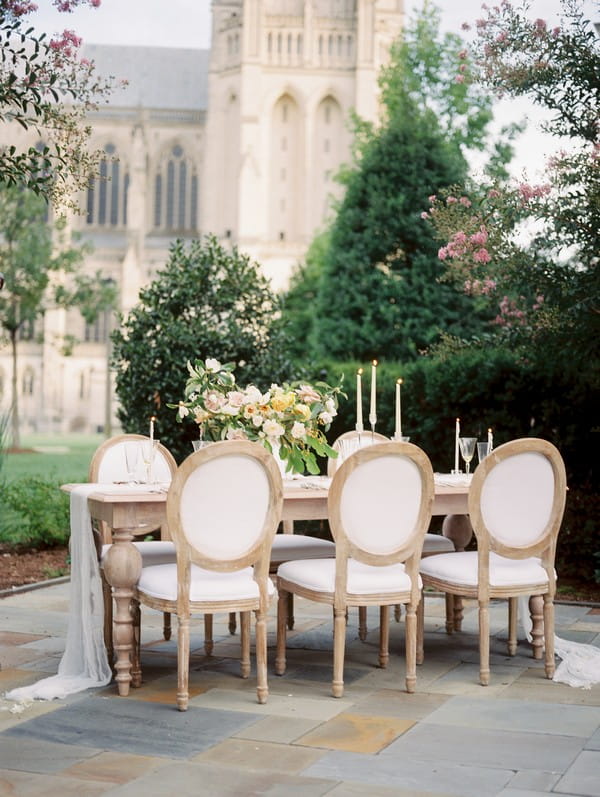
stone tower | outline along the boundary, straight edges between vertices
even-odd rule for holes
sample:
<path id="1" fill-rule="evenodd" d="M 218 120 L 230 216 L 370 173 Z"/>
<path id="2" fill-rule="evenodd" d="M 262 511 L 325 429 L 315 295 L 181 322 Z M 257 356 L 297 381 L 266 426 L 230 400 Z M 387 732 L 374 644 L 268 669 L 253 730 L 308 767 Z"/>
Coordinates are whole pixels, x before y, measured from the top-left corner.
<path id="1" fill-rule="evenodd" d="M 294 264 L 302 257 L 309 242 L 327 219 L 333 198 L 339 195 L 339 187 L 333 178 L 341 164 L 348 161 L 350 144 L 349 119 L 352 109 L 365 119 L 376 121 L 378 108 L 377 74 L 388 54 L 390 44 L 399 33 L 403 20 L 403 0 L 213 0 L 212 42 L 208 86 L 208 106 L 200 214 L 202 230 L 230 240 L 260 262 L 276 288 L 284 285 Z"/>

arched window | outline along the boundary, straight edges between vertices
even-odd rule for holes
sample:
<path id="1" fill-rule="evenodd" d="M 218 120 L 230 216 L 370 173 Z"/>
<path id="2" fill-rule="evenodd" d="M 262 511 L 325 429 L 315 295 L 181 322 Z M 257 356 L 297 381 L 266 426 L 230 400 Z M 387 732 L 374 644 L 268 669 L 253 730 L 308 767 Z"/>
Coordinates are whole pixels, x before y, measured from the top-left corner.
<path id="1" fill-rule="evenodd" d="M 116 227 L 125 226 L 127 221 L 127 193 L 129 182 L 129 176 L 124 170 L 116 154 L 116 147 L 110 143 L 104 147 L 105 157 L 99 162 L 99 177 L 90 177 L 87 193 L 87 224 L 102 227 Z"/>
<path id="2" fill-rule="evenodd" d="M 154 217 L 154 226 L 156 230 L 175 231 L 195 231 L 197 227 L 198 199 L 198 179 L 194 165 L 185 157 L 185 153 L 182 147 L 176 143 L 162 160 L 155 176 Z"/>
<path id="3" fill-rule="evenodd" d="M 27 367 L 24 372 L 22 378 L 22 395 L 33 395 L 34 391 L 34 385 L 35 377 L 33 369 L 31 367 Z"/>

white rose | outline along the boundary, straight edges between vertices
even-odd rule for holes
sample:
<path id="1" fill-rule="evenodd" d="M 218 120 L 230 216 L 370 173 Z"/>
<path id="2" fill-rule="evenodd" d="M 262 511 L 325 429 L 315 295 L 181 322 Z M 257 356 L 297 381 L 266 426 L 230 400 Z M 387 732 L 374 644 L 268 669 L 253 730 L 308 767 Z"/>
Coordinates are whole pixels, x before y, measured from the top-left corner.
<path id="1" fill-rule="evenodd" d="M 284 433 L 284 427 L 275 420 L 271 419 L 267 419 L 263 425 L 263 429 L 268 438 L 277 438 L 281 437 Z"/>
<path id="2" fill-rule="evenodd" d="M 329 398 L 325 402 L 324 406 L 327 413 L 328 412 L 333 418 L 337 414 L 335 406 L 335 403 L 333 399 Z"/>
<path id="3" fill-rule="evenodd" d="M 333 419 L 333 417 L 330 413 L 326 412 L 321 412 L 318 417 L 321 422 L 325 425 L 327 425 L 331 423 Z"/>
<path id="4" fill-rule="evenodd" d="M 306 428 L 304 424 L 300 422 L 296 422 L 292 425 L 291 434 L 294 439 L 298 439 L 303 440 L 306 436 Z"/>
<path id="5" fill-rule="evenodd" d="M 207 371 L 211 372 L 215 372 L 215 373 L 220 371 L 222 367 L 221 363 L 217 359 L 211 358 L 207 358 L 205 361 L 205 366 Z"/>
<path id="6" fill-rule="evenodd" d="M 264 418 L 260 415 L 253 415 L 252 418 L 252 422 L 254 427 L 259 428 L 263 423 Z"/>
<path id="7" fill-rule="evenodd" d="M 231 417 L 238 415 L 239 411 L 239 407 L 231 405 L 230 403 L 226 403 L 220 408 L 220 412 L 226 415 L 233 416 Z"/>
<path id="8" fill-rule="evenodd" d="M 249 385 L 245 390 L 243 396 L 243 404 L 252 404 L 259 403 L 261 399 L 261 394 L 257 387 L 253 385 Z"/>
<path id="9" fill-rule="evenodd" d="M 246 432 L 242 429 L 230 429 L 227 431 L 226 438 L 228 440 L 246 440 L 247 436 Z"/>

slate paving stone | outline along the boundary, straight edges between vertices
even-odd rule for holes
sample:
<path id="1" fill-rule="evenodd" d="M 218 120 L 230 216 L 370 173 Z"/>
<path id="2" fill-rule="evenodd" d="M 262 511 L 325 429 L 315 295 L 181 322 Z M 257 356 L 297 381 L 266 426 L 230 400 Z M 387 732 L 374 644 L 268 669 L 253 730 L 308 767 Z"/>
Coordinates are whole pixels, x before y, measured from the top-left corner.
<path id="1" fill-rule="evenodd" d="M 416 756 L 400 754 L 391 756 L 375 755 L 365 755 L 341 752 L 332 752 L 305 770 L 302 774 L 309 777 L 328 778 L 332 780 L 357 782 L 367 785 L 364 793 L 370 793 L 371 786 L 382 786 L 403 789 L 409 793 L 418 792 L 453 795 L 460 797 L 493 797 L 508 783 L 514 772 L 508 769 L 496 768 L 492 769 L 479 766 L 466 766 L 438 760 L 434 765 L 429 761 L 419 760 Z"/>
<path id="2" fill-rule="evenodd" d="M 107 784 L 103 782 L 96 782 L 88 779 L 82 780 L 76 778 L 26 772 L 4 770 L 0 770 L 0 795 L 15 795 L 15 797 L 80 797 L 98 797 L 107 793 Z"/>
<path id="3" fill-rule="evenodd" d="M 467 766 L 498 767 L 514 770 L 536 769 L 563 772 L 570 766 L 583 748 L 585 740 L 577 737 L 525 732 L 520 733 L 494 729 L 461 727 L 459 732 L 446 725 L 437 725 L 432 722 L 426 721 L 416 726 L 379 753 L 383 757 L 392 756 L 411 757 L 437 763 L 445 761 Z"/>
<path id="4" fill-rule="evenodd" d="M 566 792 L 572 792 L 583 797 L 598 797 L 600 794 L 600 752 L 596 751 L 589 751 L 585 750 L 580 754 L 566 773 L 558 782 L 554 788 L 557 793 L 562 794 Z"/>
<path id="5" fill-rule="evenodd" d="M 191 707 L 185 712 L 180 712 L 175 708 L 153 703 L 145 703 L 137 700 L 98 698 L 91 697 L 72 707 L 68 707 L 29 721 L 6 731 L 4 735 L 16 739 L 46 740 L 66 745 L 73 744 L 88 745 L 107 750 L 185 759 L 221 741 L 241 728 L 250 724 L 261 716 L 247 713 L 239 713 L 223 710 Z"/>
<path id="6" fill-rule="evenodd" d="M 600 718 L 597 708 L 588 706 L 565 706 L 561 708 L 560 723 L 555 725 L 556 710 L 553 705 L 541 702 L 513 700 L 499 698 L 492 701 L 482 697 L 453 697 L 423 719 L 423 723 L 430 723 L 508 731 L 514 733 L 529 732 L 588 738 L 598 726 Z"/>
<path id="7" fill-rule="evenodd" d="M 23 725 L 9 729 L 2 734 L 2 744 L 0 744 L 0 769 L 15 770 L 38 773 L 56 773 L 67 767 L 98 754 L 101 750 L 88 744 L 74 745 L 51 739 L 39 738 L 28 732 L 20 732 Z M 30 720 L 26 725 L 42 721 L 44 717 Z"/>

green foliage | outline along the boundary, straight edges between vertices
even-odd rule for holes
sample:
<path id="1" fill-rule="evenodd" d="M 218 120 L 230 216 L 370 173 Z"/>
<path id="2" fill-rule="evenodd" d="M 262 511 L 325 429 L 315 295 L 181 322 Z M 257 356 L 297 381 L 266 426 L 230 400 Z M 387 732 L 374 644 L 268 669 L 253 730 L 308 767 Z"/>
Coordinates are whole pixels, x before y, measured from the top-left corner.
<path id="1" fill-rule="evenodd" d="M 86 187 L 90 174 L 96 172 L 100 153 L 93 153 L 87 148 L 92 128 L 86 123 L 86 116 L 97 107 L 96 101 L 109 93 L 112 81 L 96 78 L 93 63 L 79 59 L 78 50 L 80 42 L 70 30 L 50 40 L 43 34 L 37 34 L 24 17 L 37 7 L 32 3 L 17 3 L 12 1 L 0 3 L 0 122 L 13 124 L 34 132 L 44 142 L 43 146 L 28 146 L 22 147 L 16 142 L 0 150 L 0 182 L 5 185 L 25 187 L 53 202 L 56 206 L 77 207 L 74 197 L 77 191 Z"/>
<path id="2" fill-rule="evenodd" d="M 26 477 L 3 485 L 1 500 L 0 543 L 16 546 L 50 547 L 67 543 L 70 535 L 69 504 L 69 497 L 59 490 L 57 483 L 37 477 Z"/>
<path id="3" fill-rule="evenodd" d="M 98 273 L 92 276 L 81 273 L 84 257 L 89 251 L 89 247 L 72 243 L 66 239 L 64 218 L 51 225 L 46 222 L 47 204 L 44 198 L 27 189 L 3 186 L 0 182 L 0 270 L 5 275 L 5 285 L 0 294 L 0 339 L 8 340 L 12 349 L 13 369 L 17 369 L 18 342 L 19 332 L 25 325 L 32 325 L 50 306 L 78 307 L 88 320 L 93 320 L 100 312 L 114 301 L 114 290 L 103 281 Z M 11 403 L 13 445 L 19 447 L 18 391 L 13 379 Z M 58 272 L 63 276 L 60 281 L 53 278 Z"/>
<path id="4" fill-rule="evenodd" d="M 507 348 L 473 344 L 465 348 L 440 350 L 438 354 L 406 363 L 381 362 L 377 370 L 377 431 L 389 436 L 393 435 L 395 380 L 402 376 L 402 432 L 429 455 L 435 471 L 447 472 L 453 467 L 455 418 L 460 417 L 463 434 L 484 440 L 489 427 L 493 428 L 495 445 L 520 437 L 534 436 L 550 440 L 559 448 L 566 464 L 569 489 L 566 512 L 558 544 L 559 573 L 593 578 L 595 553 L 598 549 L 597 526 L 599 503 L 596 472 L 600 429 L 597 419 L 597 397 L 600 391 L 600 373 L 566 368 L 546 359 L 526 358 Z M 368 394 L 368 361 L 330 362 L 314 364 L 314 371 L 333 383 L 343 374 L 348 401 L 341 402 L 330 431 L 330 441 L 356 426 L 355 373 L 362 366 L 367 377 L 363 383 L 363 406 Z"/>
<path id="5" fill-rule="evenodd" d="M 463 294 L 438 281 L 444 269 L 438 260 L 435 240 L 420 218 L 427 206 L 424 195 L 463 178 L 467 167 L 459 151 L 448 144 L 435 124 L 427 124 L 416 110 L 401 123 L 383 130 L 364 152 L 360 168 L 350 180 L 331 232 L 331 244 L 326 254 L 317 305 L 316 328 L 321 351 L 337 358 L 387 359 L 413 359 L 436 340 L 441 330 L 459 335 L 477 332 L 481 327 L 482 319 L 475 304 Z"/>
<path id="6" fill-rule="evenodd" d="M 461 80 L 456 82 L 451 70 L 462 42 L 456 35 L 442 36 L 439 29 L 439 10 L 427 2 L 392 48 L 391 60 L 380 79 L 384 109 L 381 128 L 358 121 L 355 127 L 355 163 L 341 175 L 347 190 L 331 228 L 326 249 L 319 257 L 320 279 L 313 264 L 304 273 L 309 283 L 304 287 L 294 283 L 291 303 L 318 285 L 319 291 L 314 313 L 315 332 L 307 343 L 315 342 L 318 355 L 342 358 L 412 359 L 436 341 L 441 331 L 462 336 L 479 332 L 490 313 L 482 312 L 480 304 L 438 280 L 444 270 L 437 259 L 437 246 L 431 231 L 424 226 L 421 216 L 427 209 L 426 197 L 455 182 L 463 181 L 467 173 L 466 149 L 483 147 L 487 125 L 491 118 L 490 101 L 481 90 Z M 298 325 L 307 325 L 304 317 Z"/>
<path id="7" fill-rule="evenodd" d="M 214 236 L 206 236 L 202 241 L 192 241 L 187 248 L 181 240 L 172 245 L 168 263 L 151 284 L 140 291 L 140 300 L 113 336 L 113 364 L 116 368 L 116 389 L 120 402 L 119 419 L 127 432 L 147 433 L 149 417 L 157 417 L 157 435 L 179 461 L 191 452 L 191 441 L 199 435 L 192 420 L 177 425 L 175 413 L 166 405 L 178 403 L 184 394 L 188 373 L 186 363 L 213 357 L 223 362 L 235 362 L 239 381 L 266 389 L 272 382 L 286 380 L 290 367 L 284 358 L 285 342 L 281 326 L 279 301 L 255 263 L 236 249 L 229 251 L 223 248 Z"/>

